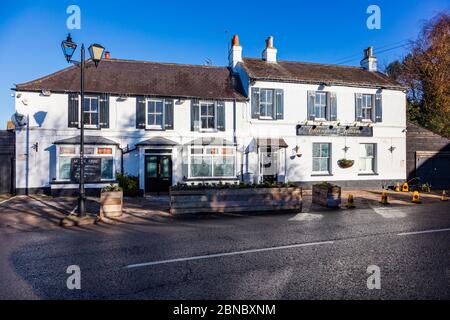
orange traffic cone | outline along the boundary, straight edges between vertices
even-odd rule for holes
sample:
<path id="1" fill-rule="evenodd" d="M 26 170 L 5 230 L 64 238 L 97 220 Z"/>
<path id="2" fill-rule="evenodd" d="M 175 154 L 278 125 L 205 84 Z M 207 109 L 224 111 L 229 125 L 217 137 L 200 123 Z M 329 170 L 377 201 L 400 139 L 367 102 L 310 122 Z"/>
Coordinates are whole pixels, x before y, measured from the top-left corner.
<path id="1" fill-rule="evenodd" d="M 441 201 L 448 201 L 448 198 L 445 190 L 442 191 Z"/>
<path id="2" fill-rule="evenodd" d="M 349 194 L 348 197 L 347 201 L 346 206 L 348 209 L 352 209 L 355 208 L 353 195 L 351 194 Z"/>
<path id="3" fill-rule="evenodd" d="M 383 191 L 383 192 L 381 196 L 381 201 L 380 203 L 384 205 L 388 205 L 389 204 L 388 200 L 388 196 L 387 192 Z"/>
<path id="4" fill-rule="evenodd" d="M 420 195 L 418 191 L 414 191 L 413 194 L 412 202 L 415 203 L 421 203 Z"/>

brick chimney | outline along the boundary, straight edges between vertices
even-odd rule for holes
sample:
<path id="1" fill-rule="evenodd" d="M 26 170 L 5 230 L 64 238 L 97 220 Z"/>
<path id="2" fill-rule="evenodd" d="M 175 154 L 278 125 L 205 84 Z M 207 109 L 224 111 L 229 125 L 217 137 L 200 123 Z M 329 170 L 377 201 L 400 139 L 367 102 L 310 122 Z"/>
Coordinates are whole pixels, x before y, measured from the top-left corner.
<path id="1" fill-rule="evenodd" d="M 369 71 L 373 71 L 373 72 L 377 71 L 377 59 L 373 54 L 373 47 L 369 47 L 364 50 L 364 56 L 363 60 L 361 60 L 360 64 L 362 68 Z"/>
<path id="2" fill-rule="evenodd" d="M 277 50 L 278 49 L 274 48 L 273 42 L 274 44 L 274 40 L 273 36 L 269 36 L 266 40 L 266 47 L 262 53 L 262 59 L 267 62 L 270 63 L 277 63 Z"/>
<path id="3" fill-rule="evenodd" d="M 239 43 L 239 39 L 238 34 L 234 35 L 231 42 L 231 46 L 229 54 L 229 66 L 233 68 L 234 69 L 238 63 L 243 61 L 242 58 L 242 50 L 243 50 Z"/>

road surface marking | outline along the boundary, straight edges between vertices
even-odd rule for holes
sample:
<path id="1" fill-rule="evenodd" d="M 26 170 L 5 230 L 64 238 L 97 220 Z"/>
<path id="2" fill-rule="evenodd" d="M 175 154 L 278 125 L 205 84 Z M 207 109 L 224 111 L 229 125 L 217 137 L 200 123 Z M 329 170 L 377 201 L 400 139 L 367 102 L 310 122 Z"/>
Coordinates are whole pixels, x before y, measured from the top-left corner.
<path id="1" fill-rule="evenodd" d="M 317 245 L 332 244 L 335 242 L 331 241 L 325 241 L 323 242 L 316 242 L 299 244 L 283 246 L 265 248 L 248 250 L 231 252 L 225 253 L 214 254 L 199 256 L 166 260 L 151 262 L 136 264 L 129 265 L 125 267 L 129 269 L 141 267 L 158 265 L 179 262 L 207 259 L 214 258 L 246 254 L 250 253 L 254 253 L 279 250 L 295 248 L 311 246 Z"/>
<path id="2" fill-rule="evenodd" d="M 319 214 L 312 214 L 304 212 L 296 215 L 288 220 L 291 221 L 307 221 L 318 220 L 323 218 L 323 215 Z"/>
<path id="3" fill-rule="evenodd" d="M 384 218 L 388 219 L 397 218 L 401 218 L 406 217 L 406 214 L 403 212 L 397 209 L 386 207 L 378 207 L 372 206 L 372 208 L 376 213 L 380 215 Z"/>
<path id="4" fill-rule="evenodd" d="M 408 235 L 423 234 L 430 233 L 443 232 L 450 231 L 450 228 L 445 228 L 447 229 L 439 229 L 429 230 L 413 232 L 400 233 L 397 235 L 402 236 Z"/>

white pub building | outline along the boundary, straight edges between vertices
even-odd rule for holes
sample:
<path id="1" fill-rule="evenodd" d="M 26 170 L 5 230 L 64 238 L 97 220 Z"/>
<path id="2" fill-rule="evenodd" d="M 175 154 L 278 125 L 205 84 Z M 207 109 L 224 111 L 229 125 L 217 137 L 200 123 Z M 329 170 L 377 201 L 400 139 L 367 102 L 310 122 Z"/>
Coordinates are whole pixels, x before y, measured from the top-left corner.
<path id="1" fill-rule="evenodd" d="M 404 88 L 377 70 L 377 64 L 371 48 L 365 49 L 361 67 L 353 67 L 278 60 L 272 37 L 268 38 L 261 58 L 243 58 L 238 36 L 234 36 L 229 54 L 229 67 L 217 67 L 109 59 L 109 54 L 97 67 L 86 68 L 85 100 L 80 102 L 80 70 L 73 66 L 33 81 L 16 85 L 15 90 L 16 115 L 24 115 L 28 124 L 16 129 L 16 193 L 73 194 L 79 189 L 74 173 L 79 153 L 80 115 L 84 111 L 85 125 L 85 152 L 90 164 L 86 170 L 87 191 L 92 193 L 116 181 L 119 172 L 139 177 L 141 193 L 164 192 L 177 183 L 229 183 L 292 182 L 304 186 L 323 181 L 333 182 L 343 187 L 379 187 L 406 180 L 406 100 Z"/>

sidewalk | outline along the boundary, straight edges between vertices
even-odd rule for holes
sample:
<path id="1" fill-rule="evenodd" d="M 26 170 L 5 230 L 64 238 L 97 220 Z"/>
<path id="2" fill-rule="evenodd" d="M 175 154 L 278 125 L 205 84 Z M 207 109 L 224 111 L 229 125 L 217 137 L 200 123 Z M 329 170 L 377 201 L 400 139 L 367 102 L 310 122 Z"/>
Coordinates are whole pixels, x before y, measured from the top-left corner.
<path id="1" fill-rule="evenodd" d="M 18 196 L 5 201 L 0 206 L 0 232 L 31 231 L 45 230 L 51 228 L 59 228 L 61 219 L 74 212 L 77 205 L 77 198 L 69 198 L 65 197 L 55 198 L 44 196 Z M 105 219 L 99 223 L 107 225 L 111 224 L 157 222 L 168 222 L 168 218 L 172 217 L 169 212 L 169 196 L 147 196 L 143 198 L 124 198 L 123 216 L 115 219 Z M 342 190 L 342 211 L 346 210 L 345 205 L 349 194 L 353 194 L 355 209 L 369 209 L 383 206 L 380 202 L 383 190 Z M 415 204 L 411 202 L 412 192 L 407 193 L 390 191 L 386 191 L 388 195 L 389 207 L 421 206 L 440 203 L 447 207 L 444 203 L 440 201 L 440 193 L 421 194 L 422 204 Z M 303 207 L 302 212 L 320 212 L 333 210 L 312 203 L 312 197 L 311 190 L 303 190 Z M 95 216 L 99 213 L 100 207 L 98 198 L 88 198 L 87 205 L 87 211 Z"/>

